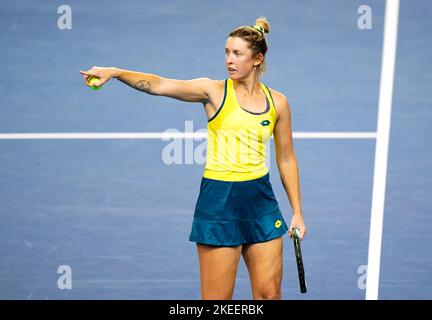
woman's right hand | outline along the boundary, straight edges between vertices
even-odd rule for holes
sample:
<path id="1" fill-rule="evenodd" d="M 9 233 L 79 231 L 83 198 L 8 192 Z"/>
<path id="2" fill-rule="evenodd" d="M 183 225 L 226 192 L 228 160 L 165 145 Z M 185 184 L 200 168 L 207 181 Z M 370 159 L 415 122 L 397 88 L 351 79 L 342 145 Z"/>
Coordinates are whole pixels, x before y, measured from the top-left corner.
<path id="1" fill-rule="evenodd" d="M 90 85 L 89 84 L 88 82 L 91 76 L 99 78 L 99 82 L 94 83 L 93 86 L 97 87 L 101 86 L 107 82 L 114 77 L 118 75 L 118 70 L 117 68 L 109 67 L 108 68 L 104 67 L 93 67 L 87 71 L 80 71 L 84 78 L 84 81 L 86 85 Z"/>

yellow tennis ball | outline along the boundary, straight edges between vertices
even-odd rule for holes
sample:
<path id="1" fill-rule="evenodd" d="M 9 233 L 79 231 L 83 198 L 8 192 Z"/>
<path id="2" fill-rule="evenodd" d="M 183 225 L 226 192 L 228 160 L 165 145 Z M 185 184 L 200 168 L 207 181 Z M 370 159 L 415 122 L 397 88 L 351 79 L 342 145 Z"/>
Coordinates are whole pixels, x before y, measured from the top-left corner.
<path id="1" fill-rule="evenodd" d="M 90 76 L 89 80 L 87 81 L 90 88 L 92 88 L 94 90 L 98 90 L 102 88 L 104 86 L 95 86 L 95 83 L 97 83 L 101 80 L 98 77 Z"/>

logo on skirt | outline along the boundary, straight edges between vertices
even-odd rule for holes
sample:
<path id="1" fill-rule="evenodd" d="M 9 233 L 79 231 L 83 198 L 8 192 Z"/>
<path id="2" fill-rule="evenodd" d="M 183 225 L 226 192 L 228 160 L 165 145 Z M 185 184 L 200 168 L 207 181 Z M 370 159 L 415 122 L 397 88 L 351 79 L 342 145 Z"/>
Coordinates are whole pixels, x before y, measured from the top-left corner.
<path id="1" fill-rule="evenodd" d="M 276 220 L 275 225 L 276 228 L 280 228 L 282 224 L 282 221 L 280 220 Z"/>

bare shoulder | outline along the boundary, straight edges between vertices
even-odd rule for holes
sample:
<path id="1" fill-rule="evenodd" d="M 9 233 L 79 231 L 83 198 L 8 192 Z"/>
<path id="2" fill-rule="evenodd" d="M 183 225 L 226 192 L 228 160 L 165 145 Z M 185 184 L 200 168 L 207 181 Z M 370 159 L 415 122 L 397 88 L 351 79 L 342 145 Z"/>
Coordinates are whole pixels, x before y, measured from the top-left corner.
<path id="1" fill-rule="evenodd" d="M 221 105 L 223 101 L 225 92 L 225 80 L 213 80 L 206 77 L 204 81 L 203 79 L 203 84 L 205 84 L 205 89 L 207 100 L 203 105 L 208 119 L 212 118 L 218 109 Z"/>
<path id="2" fill-rule="evenodd" d="M 279 119 L 279 115 L 289 112 L 290 112 L 290 107 L 288 101 L 288 100 L 285 95 L 275 89 L 269 88 L 272 97 L 274 101 L 275 106 L 278 117 Z"/>
<path id="3" fill-rule="evenodd" d="M 225 91 L 225 79 L 223 80 L 215 80 L 207 78 L 205 78 L 207 96 L 209 97 L 209 101 L 212 105 L 216 106 L 220 105 L 221 101 L 223 98 Z"/>
<path id="4" fill-rule="evenodd" d="M 190 81 L 201 86 L 206 86 L 211 87 L 223 85 L 224 81 L 225 80 L 214 80 L 207 77 L 199 77 L 201 78 L 196 78 L 188 81 Z"/>
<path id="5" fill-rule="evenodd" d="M 206 77 L 202 77 L 200 78 L 196 78 L 192 80 L 190 80 L 191 82 L 192 83 L 200 88 L 205 92 L 208 97 L 211 97 L 219 94 L 221 90 L 224 90 L 224 86 L 225 80 L 214 80 Z"/>
<path id="6" fill-rule="evenodd" d="M 225 79 L 223 80 L 215 80 L 208 78 L 204 78 L 207 80 L 205 80 L 209 88 L 209 90 L 218 90 L 216 91 L 224 90 L 225 84 Z"/>

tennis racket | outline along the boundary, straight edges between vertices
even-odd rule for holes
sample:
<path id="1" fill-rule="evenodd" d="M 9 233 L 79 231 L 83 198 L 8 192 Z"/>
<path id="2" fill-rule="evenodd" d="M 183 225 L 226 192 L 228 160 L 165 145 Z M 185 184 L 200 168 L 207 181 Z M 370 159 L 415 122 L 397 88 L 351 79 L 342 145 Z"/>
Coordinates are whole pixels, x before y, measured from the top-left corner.
<path id="1" fill-rule="evenodd" d="M 305 280 L 305 275 L 302 257 L 301 251 L 300 240 L 300 230 L 297 228 L 293 228 L 293 238 L 295 253 L 299 279 L 300 289 L 301 293 L 306 293 L 307 291 Z"/>

